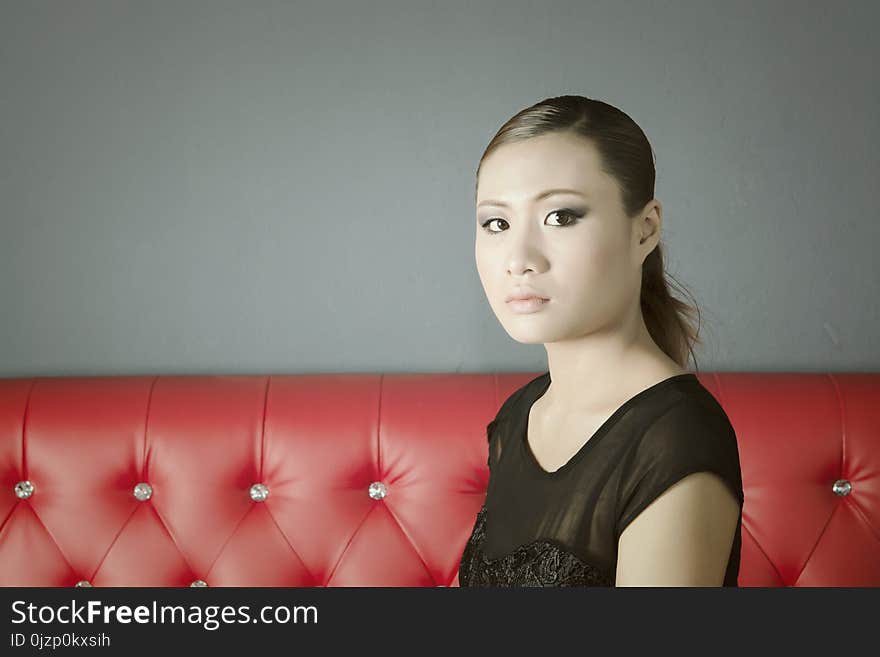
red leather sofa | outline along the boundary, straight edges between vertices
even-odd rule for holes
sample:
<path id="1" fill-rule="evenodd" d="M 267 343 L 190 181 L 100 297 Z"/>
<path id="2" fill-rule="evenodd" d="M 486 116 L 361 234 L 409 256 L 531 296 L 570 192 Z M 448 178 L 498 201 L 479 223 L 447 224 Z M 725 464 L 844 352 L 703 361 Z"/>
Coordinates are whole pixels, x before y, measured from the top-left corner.
<path id="1" fill-rule="evenodd" d="M 9 378 L 0 381 L 0 586 L 457 586 L 458 563 L 488 483 L 486 426 L 509 393 L 542 372 L 491 374 L 344 374 Z M 697 376 L 724 407 L 738 435 L 745 496 L 739 586 L 880 586 L 880 373 L 701 373 Z"/>

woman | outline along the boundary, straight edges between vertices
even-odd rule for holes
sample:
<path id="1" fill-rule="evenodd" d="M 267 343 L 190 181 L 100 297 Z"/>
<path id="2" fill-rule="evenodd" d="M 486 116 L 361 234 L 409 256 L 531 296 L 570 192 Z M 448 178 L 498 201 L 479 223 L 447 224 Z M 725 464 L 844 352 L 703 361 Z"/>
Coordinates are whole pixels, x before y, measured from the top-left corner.
<path id="1" fill-rule="evenodd" d="M 546 99 L 517 113 L 501 127 L 484 152 L 477 170 L 475 259 L 490 306 L 509 335 L 518 342 L 545 345 L 550 370 L 511 393 L 487 428 L 490 475 L 486 498 L 460 560 L 460 586 L 736 586 L 739 567 L 743 494 L 736 435 L 723 409 L 686 366 L 693 343 L 700 342 L 688 321 L 694 309 L 671 296 L 666 284 L 661 247 L 662 206 L 654 196 L 655 171 L 651 146 L 639 126 L 623 111 L 597 100 L 569 95 Z"/>

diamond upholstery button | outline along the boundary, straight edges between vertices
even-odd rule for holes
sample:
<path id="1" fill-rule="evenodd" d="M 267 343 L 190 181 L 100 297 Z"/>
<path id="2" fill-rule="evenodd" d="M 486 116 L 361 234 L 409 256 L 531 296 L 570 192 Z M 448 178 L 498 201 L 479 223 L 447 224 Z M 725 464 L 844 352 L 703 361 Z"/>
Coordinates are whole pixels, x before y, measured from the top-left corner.
<path id="1" fill-rule="evenodd" d="M 834 482 L 832 489 L 834 493 L 840 496 L 845 496 L 849 494 L 852 490 L 852 486 L 850 482 L 844 479 L 841 479 Z"/>
<path id="2" fill-rule="evenodd" d="M 148 483 L 142 482 L 135 485 L 133 493 L 135 498 L 141 501 L 145 501 L 151 498 L 153 491 L 151 485 Z"/>
<path id="3" fill-rule="evenodd" d="M 203 580 L 198 579 L 193 581 L 190 585 L 190 587 L 206 587 L 209 585 Z"/>
<path id="4" fill-rule="evenodd" d="M 15 493 L 18 498 L 23 499 L 27 499 L 32 495 L 34 491 L 34 487 L 32 483 L 28 480 L 24 480 L 19 482 L 15 486 Z"/>
<path id="5" fill-rule="evenodd" d="M 92 585 L 89 581 L 85 580 L 79 580 L 75 585 L 75 587 L 92 587 Z"/>
<path id="6" fill-rule="evenodd" d="M 256 483 L 251 486 L 249 493 L 252 500 L 256 502 L 261 502 L 267 499 L 269 495 L 269 491 L 268 487 L 261 483 Z"/>
<path id="7" fill-rule="evenodd" d="M 387 494 L 387 489 L 385 484 L 381 481 L 377 481 L 370 484 L 368 492 L 370 497 L 374 499 L 380 499 L 384 498 Z"/>

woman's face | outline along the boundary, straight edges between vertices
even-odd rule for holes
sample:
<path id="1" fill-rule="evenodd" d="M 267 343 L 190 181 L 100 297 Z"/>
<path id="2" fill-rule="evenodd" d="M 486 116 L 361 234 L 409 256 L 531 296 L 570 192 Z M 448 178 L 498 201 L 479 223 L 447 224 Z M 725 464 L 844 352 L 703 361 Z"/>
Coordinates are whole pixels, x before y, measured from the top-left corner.
<path id="1" fill-rule="evenodd" d="M 620 192 L 613 178 L 601 171 L 598 152 L 590 140 L 568 133 L 552 133 L 501 146 L 482 161 L 477 190 L 475 257 L 478 272 L 490 306 L 509 335 L 521 343 L 547 343 L 576 338 L 601 330 L 615 331 L 617 323 L 639 298 L 642 262 L 654 244 L 638 244 L 644 227 L 639 215 L 629 220 L 623 210 Z M 519 286 L 531 288 L 547 300 L 532 312 L 517 312 L 506 300 Z M 544 192 L 563 188 L 576 191 L 535 198 Z"/>

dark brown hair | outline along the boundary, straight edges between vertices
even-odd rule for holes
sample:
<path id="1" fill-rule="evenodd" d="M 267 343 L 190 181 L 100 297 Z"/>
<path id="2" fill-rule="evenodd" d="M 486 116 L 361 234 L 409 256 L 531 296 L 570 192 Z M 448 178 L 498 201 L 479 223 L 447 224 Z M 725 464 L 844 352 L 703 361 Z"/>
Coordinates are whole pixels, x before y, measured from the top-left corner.
<path id="1" fill-rule="evenodd" d="M 624 212 L 631 218 L 654 198 L 655 172 L 654 153 L 645 134 L 629 115 L 606 102 L 575 95 L 564 95 L 545 99 L 520 111 L 504 123 L 489 143 L 480 159 L 476 174 L 477 180 L 482 165 L 487 156 L 500 146 L 553 132 L 570 132 L 590 140 L 598 149 L 602 170 L 616 180 L 621 190 Z M 661 246 L 659 242 L 643 263 L 640 296 L 640 304 L 646 326 L 652 338 L 665 353 L 686 369 L 689 355 L 697 366 L 693 345 L 700 344 L 700 311 L 695 302 L 692 306 L 670 294 L 667 277 L 676 280 L 665 271 Z M 687 290 L 676 281 L 676 286 L 693 298 Z"/>

